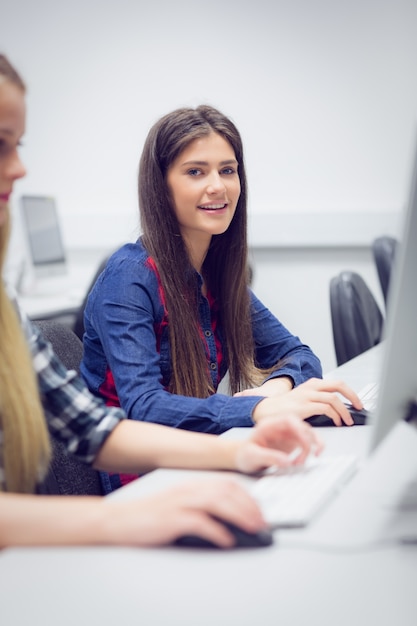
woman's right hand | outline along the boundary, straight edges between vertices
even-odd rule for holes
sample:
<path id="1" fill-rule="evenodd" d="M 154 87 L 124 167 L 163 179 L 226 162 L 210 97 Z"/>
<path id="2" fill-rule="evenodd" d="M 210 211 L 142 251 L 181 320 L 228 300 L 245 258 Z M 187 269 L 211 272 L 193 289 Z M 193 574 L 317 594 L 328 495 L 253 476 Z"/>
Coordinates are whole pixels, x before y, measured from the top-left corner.
<path id="1" fill-rule="evenodd" d="M 267 527 L 259 507 L 246 489 L 233 479 L 221 477 L 182 484 L 160 492 L 152 496 L 124 502 L 103 499 L 105 517 L 103 526 L 105 543 L 140 546 L 154 546 L 172 543 L 176 539 L 184 535 L 196 535 L 210 541 L 223 548 L 233 547 L 235 540 L 226 527 L 214 518 L 223 519 L 251 533 Z"/>
<path id="2" fill-rule="evenodd" d="M 277 417 L 289 415 L 294 415 L 301 419 L 306 419 L 311 416 L 323 414 L 331 418 L 336 426 L 347 425 L 353 425 L 353 420 L 340 395 L 344 397 L 357 409 L 363 409 L 361 401 L 355 392 L 342 381 L 312 378 L 286 393 L 280 395 L 267 397 L 258 403 L 253 412 L 252 416 L 255 422 L 258 422 L 266 417 Z"/>

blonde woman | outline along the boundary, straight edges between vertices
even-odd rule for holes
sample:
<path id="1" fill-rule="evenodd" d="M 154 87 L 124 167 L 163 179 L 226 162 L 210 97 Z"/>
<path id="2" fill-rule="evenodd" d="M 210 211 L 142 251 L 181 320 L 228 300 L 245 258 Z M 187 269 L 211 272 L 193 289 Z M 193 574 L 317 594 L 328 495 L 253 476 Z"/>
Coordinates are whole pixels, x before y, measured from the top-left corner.
<path id="1" fill-rule="evenodd" d="M 159 425 L 129 420 L 121 409 L 109 408 L 90 394 L 84 384 L 73 371 L 67 371 L 54 354 L 50 345 L 19 310 L 0 279 L 0 547 L 18 545 L 97 544 L 152 545 L 168 543 L 185 534 L 196 534 L 222 547 L 231 547 L 235 540 L 221 520 L 237 525 L 247 532 L 255 532 L 266 525 L 256 504 L 244 489 L 230 479 L 185 484 L 157 495 L 132 502 L 118 502 L 98 497 L 36 496 L 36 489 L 46 472 L 50 456 L 49 429 L 81 460 L 105 471 L 142 472 L 158 467 L 173 467 L 234 470 L 244 472 L 254 472 L 271 465 L 286 465 L 290 463 L 289 453 L 297 447 L 302 448 L 296 463 L 303 463 L 313 446 L 319 453 L 321 444 L 313 429 L 298 419 L 286 416 L 267 420 L 255 427 L 248 441 L 229 441 L 213 435 L 186 432 Z M 0 271 L 4 263 L 10 227 L 9 202 L 14 182 L 26 174 L 17 150 L 25 129 L 25 85 L 5 56 L 0 55 Z"/>

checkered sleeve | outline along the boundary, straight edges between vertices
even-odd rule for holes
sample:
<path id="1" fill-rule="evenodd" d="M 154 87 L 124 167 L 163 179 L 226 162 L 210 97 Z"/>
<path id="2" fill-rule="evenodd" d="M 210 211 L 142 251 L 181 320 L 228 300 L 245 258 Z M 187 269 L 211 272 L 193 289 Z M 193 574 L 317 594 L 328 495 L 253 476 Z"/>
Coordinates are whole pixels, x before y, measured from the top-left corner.
<path id="1" fill-rule="evenodd" d="M 38 328 L 34 325 L 20 312 L 23 328 L 27 338 L 32 355 L 33 365 L 38 377 L 38 382 L 43 406 L 49 429 L 56 437 L 64 443 L 68 451 L 82 461 L 91 464 L 108 436 L 119 422 L 126 417 L 124 412 L 118 408 L 108 407 L 98 398 L 92 395 L 83 381 L 74 370 L 68 370 L 56 356 L 50 343 L 43 337 Z"/>

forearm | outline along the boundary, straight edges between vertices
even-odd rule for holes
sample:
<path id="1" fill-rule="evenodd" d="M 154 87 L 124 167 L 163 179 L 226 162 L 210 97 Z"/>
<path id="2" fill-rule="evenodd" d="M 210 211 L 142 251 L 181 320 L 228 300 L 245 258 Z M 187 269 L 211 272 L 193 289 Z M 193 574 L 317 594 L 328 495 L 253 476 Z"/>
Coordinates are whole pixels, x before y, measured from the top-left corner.
<path id="1" fill-rule="evenodd" d="M 312 378 L 322 378 L 322 370 L 320 361 L 316 355 L 306 346 L 302 345 L 292 351 L 286 356 L 284 356 L 278 369 L 271 373 L 266 382 L 274 380 L 278 380 L 279 377 L 288 378 L 292 381 L 293 386 L 297 386 Z"/>
<path id="2" fill-rule="evenodd" d="M 253 407 L 250 402 L 240 401 L 236 402 L 231 396 L 221 393 L 217 393 L 205 398 L 187 397 L 158 390 L 138 396 L 137 389 L 119 396 L 121 403 L 130 419 L 172 427 L 182 430 L 208 433 L 218 435 L 234 427 L 248 427 L 252 425 L 251 416 Z"/>
<path id="3" fill-rule="evenodd" d="M 75 545 L 100 544 L 108 542 L 106 535 L 105 514 L 105 507 L 100 505 L 101 497 L 79 497 L 41 496 L 3 493 L 0 496 L 0 549 L 8 546 L 61 545 Z"/>
<path id="4" fill-rule="evenodd" d="M 142 473 L 160 467 L 208 469 L 236 469 L 236 453 L 238 442 L 231 441 L 212 435 L 181 430 L 158 425 L 130 420 L 123 420 L 114 430 L 108 438 L 97 456 L 94 465 L 98 469 L 110 472 Z"/>

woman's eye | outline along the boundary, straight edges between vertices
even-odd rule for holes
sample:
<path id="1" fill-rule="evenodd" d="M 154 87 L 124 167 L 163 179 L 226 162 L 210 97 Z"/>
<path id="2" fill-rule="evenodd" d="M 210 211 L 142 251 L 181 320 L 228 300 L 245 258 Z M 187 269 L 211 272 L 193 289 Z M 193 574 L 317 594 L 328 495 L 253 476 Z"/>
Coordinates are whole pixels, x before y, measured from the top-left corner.
<path id="1" fill-rule="evenodd" d="M 201 174 L 201 170 L 197 168 L 192 168 L 188 170 L 187 173 L 192 176 L 199 176 L 197 175 Z"/>
<path id="2" fill-rule="evenodd" d="M 22 145 L 23 144 L 19 141 L 16 146 L 15 146 L 4 139 L 0 139 L 0 154 L 4 155 L 9 153 L 10 152 L 15 149 L 19 149 Z"/>
<path id="3" fill-rule="evenodd" d="M 235 168 L 231 167 L 228 167 L 221 170 L 221 172 L 222 174 L 229 175 L 236 173 L 236 172 Z"/>

